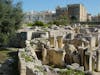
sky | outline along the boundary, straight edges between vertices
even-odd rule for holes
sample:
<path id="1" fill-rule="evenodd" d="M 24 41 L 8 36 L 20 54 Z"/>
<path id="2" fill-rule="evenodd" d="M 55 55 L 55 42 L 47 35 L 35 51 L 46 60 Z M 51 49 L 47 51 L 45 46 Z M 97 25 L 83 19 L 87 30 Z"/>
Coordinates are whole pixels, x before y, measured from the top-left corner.
<path id="1" fill-rule="evenodd" d="M 67 6 L 69 4 L 79 4 L 80 3 L 84 5 L 87 10 L 87 12 L 92 14 L 93 15 L 98 15 L 96 14 L 100 13 L 100 0 L 13 0 L 15 3 L 19 1 L 21 1 L 23 5 L 23 7 L 22 7 L 24 12 L 29 11 L 33 11 L 31 10 L 38 11 L 52 10 L 56 10 L 55 9 L 58 5 L 62 7 Z"/>

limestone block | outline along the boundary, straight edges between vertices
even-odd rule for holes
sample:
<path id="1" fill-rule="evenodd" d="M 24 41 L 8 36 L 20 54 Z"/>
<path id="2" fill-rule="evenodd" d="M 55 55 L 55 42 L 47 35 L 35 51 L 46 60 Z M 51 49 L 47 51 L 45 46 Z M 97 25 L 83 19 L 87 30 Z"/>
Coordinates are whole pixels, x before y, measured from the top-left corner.
<path id="1" fill-rule="evenodd" d="M 49 62 L 46 60 L 47 54 L 47 50 L 44 48 L 42 51 L 42 60 L 43 64 L 47 64 Z"/>
<path id="2" fill-rule="evenodd" d="M 96 38 L 95 37 L 91 37 L 90 42 L 90 46 L 91 48 L 95 48 L 96 44 Z"/>
<path id="3" fill-rule="evenodd" d="M 84 64 L 84 48 L 83 47 L 79 47 L 78 49 L 80 56 L 80 65 L 83 66 Z"/>
<path id="4" fill-rule="evenodd" d="M 85 70 L 87 70 L 92 71 L 93 69 L 92 56 L 93 56 L 92 52 L 86 53 L 88 52 L 85 52 L 85 56 L 84 59 L 85 57 L 84 64 Z"/>
<path id="5" fill-rule="evenodd" d="M 55 38 L 53 37 L 49 37 L 50 45 L 50 47 L 55 47 Z"/>
<path id="6" fill-rule="evenodd" d="M 84 68 L 85 70 L 89 70 L 89 57 L 90 56 L 86 55 L 86 50 L 84 50 Z"/>
<path id="7" fill-rule="evenodd" d="M 63 41 L 62 36 L 58 36 L 57 39 L 58 44 L 58 48 L 62 48 L 63 46 Z"/>
<path id="8" fill-rule="evenodd" d="M 70 44 L 67 44 L 65 47 L 65 51 L 68 53 L 73 53 L 74 51 L 78 51 L 77 50 L 74 45 Z"/>
<path id="9" fill-rule="evenodd" d="M 97 53 L 97 58 L 96 67 L 96 71 L 99 71 L 100 73 L 100 50 L 98 50 Z"/>
<path id="10" fill-rule="evenodd" d="M 47 58 L 49 59 L 49 63 L 54 65 L 63 66 L 64 64 L 64 60 L 65 52 L 63 51 L 50 50 L 48 50 Z"/>

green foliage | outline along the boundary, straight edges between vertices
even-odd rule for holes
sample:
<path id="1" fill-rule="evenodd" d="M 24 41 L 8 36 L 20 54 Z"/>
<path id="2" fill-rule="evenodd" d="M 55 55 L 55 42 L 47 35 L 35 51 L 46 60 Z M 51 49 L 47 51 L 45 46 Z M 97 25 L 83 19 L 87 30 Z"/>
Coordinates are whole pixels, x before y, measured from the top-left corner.
<path id="1" fill-rule="evenodd" d="M 52 22 L 54 21 L 51 21 L 47 23 L 50 25 L 55 24 Z"/>
<path id="2" fill-rule="evenodd" d="M 80 71 L 77 71 L 69 69 L 70 70 L 62 71 L 61 69 L 60 74 L 61 75 L 86 75 L 82 72 Z"/>
<path id="3" fill-rule="evenodd" d="M 33 26 L 33 23 L 28 23 L 27 26 Z"/>
<path id="4" fill-rule="evenodd" d="M 44 26 L 44 23 L 40 21 L 36 21 L 34 24 L 34 26 Z"/>
<path id="5" fill-rule="evenodd" d="M 21 7 L 21 3 L 20 2 L 16 4 L 13 4 L 12 0 L 0 0 L 0 46 L 4 46 L 8 44 L 6 43 L 8 43 L 11 36 L 13 36 L 13 35 L 16 31 L 19 27 L 20 29 L 20 26 L 22 19 L 23 16 Z"/>
<path id="6" fill-rule="evenodd" d="M 47 23 L 50 24 L 55 24 L 59 26 L 60 25 L 65 25 L 69 24 L 69 20 L 67 16 L 65 15 L 59 15 L 61 16 L 57 16 L 55 20 L 51 22 Z"/>
<path id="7" fill-rule="evenodd" d="M 37 26 L 48 27 L 49 25 L 44 23 L 40 21 L 36 21 L 33 25 L 33 26 Z"/>

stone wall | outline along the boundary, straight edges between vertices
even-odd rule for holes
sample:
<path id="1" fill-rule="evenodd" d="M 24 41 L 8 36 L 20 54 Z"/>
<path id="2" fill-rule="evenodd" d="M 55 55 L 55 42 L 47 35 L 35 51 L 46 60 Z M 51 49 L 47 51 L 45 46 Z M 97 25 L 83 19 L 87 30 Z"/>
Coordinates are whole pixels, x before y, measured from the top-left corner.
<path id="1" fill-rule="evenodd" d="M 53 49 L 49 50 L 44 50 L 48 52 L 42 52 L 44 53 L 48 53 L 46 54 L 45 55 L 44 57 L 44 54 L 42 54 L 43 56 L 43 60 L 44 58 L 43 62 L 46 64 L 54 65 L 59 66 L 63 66 L 64 64 L 64 60 L 65 52 L 63 51 L 57 51 Z"/>
<path id="2" fill-rule="evenodd" d="M 18 58 L 19 58 L 19 62 L 18 66 L 19 64 L 18 68 L 19 66 L 20 75 L 26 75 L 26 64 L 25 59 L 21 57 L 21 53 L 23 50 L 24 49 L 19 49 Z"/>

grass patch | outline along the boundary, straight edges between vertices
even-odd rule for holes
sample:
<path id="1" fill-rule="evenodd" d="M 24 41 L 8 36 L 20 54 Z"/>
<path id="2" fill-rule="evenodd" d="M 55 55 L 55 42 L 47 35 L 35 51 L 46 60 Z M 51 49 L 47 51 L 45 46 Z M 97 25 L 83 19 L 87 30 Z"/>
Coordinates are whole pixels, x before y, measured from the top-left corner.
<path id="1" fill-rule="evenodd" d="M 12 49 L 0 48 L 0 63 L 5 63 L 3 62 L 9 58 L 10 58 L 12 57 L 8 54 L 11 52 L 16 51 Z"/>
<path id="2" fill-rule="evenodd" d="M 71 70 L 72 69 L 67 69 L 69 70 L 63 71 L 61 69 L 60 74 L 61 75 L 85 75 L 84 72 Z"/>
<path id="3" fill-rule="evenodd" d="M 43 73 L 43 75 L 48 75 L 46 73 L 41 66 L 35 66 L 39 71 Z"/>
<path id="4" fill-rule="evenodd" d="M 32 58 L 29 56 L 24 53 L 26 52 L 22 52 L 21 55 L 22 58 L 25 58 L 25 62 L 31 61 L 32 63 Z"/>
<path id="5" fill-rule="evenodd" d="M 0 61 L 1 65 L 3 62 L 4 64 L 6 60 L 10 58 L 14 60 L 14 63 L 13 63 L 9 66 L 13 68 L 12 69 L 10 73 L 10 75 L 19 75 L 18 66 L 18 55 L 17 50 L 19 49 L 15 48 L 0 48 Z M 7 64 L 7 63 L 6 62 L 6 64 Z M 3 65 L 2 64 L 2 66 L 3 66 Z"/>

